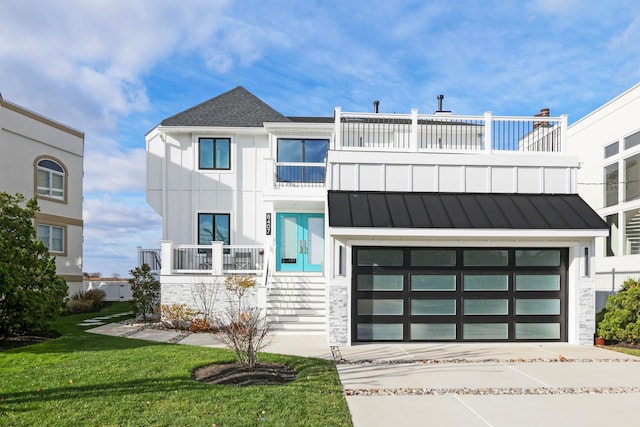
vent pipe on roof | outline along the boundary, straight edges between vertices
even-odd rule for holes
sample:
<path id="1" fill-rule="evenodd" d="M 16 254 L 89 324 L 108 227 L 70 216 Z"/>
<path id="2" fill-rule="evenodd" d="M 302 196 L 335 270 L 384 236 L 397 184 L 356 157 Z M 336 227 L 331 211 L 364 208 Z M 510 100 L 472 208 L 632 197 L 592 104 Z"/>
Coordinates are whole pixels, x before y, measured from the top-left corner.
<path id="1" fill-rule="evenodd" d="M 438 108 L 437 112 L 442 112 L 443 110 L 443 103 L 444 95 L 441 94 L 437 96 L 438 102 Z"/>
<path id="2" fill-rule="evenodd" d="M 380 102 L 379 100 L 375 100 L 374 102 L 373 100 L 374 109 L 374 113 L 378 113 L 379 111 L 379 106 Z"/>

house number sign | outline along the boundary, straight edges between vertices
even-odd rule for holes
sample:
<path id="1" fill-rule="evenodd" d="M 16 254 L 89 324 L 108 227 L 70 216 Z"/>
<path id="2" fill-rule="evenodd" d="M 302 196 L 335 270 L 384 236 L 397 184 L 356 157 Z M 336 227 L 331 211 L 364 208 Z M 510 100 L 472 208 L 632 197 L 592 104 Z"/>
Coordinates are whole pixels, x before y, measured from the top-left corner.
<path id="1" fill-rule="evenodd" d="M 271 235 L 272 226 L 271 213 L 266 213 L 266 235 Z"/>

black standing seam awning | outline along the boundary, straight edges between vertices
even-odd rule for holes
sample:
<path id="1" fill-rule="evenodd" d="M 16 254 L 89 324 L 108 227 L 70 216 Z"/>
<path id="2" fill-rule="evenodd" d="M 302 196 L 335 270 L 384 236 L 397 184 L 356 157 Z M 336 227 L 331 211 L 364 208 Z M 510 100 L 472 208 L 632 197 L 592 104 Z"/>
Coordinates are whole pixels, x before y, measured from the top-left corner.
<path id="1" fill-rule="evenodd" d="M 329 227 L 412 228 L 473 229 L 551 229 L 576 230 L 609 229 L 606 223 L 578 194 L 537 194 L 447 193 L 384 192 L 328 191 Z"/>

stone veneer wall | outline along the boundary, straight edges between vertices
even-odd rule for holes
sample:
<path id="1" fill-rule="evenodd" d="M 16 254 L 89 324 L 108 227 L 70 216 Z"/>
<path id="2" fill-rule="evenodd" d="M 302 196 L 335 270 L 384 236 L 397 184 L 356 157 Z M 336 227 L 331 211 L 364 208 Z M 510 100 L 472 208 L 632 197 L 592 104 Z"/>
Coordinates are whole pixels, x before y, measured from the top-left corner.
<path id="1" fill-rule="evenodd" d="M 595 305 L 596 301 L 595 294 L 595 286 L 590 283 L 584 283 L 579 285 L 579 311 L 578 315 L 579 321 L 579 335 L 578 339 L 580 345 L 593 345 L 594 341 L 595 327 Z"/>
<path id="2" fill-rule="evenodd" d="M 327 320 L 328 340 L 330 345 L 348 345 L 350 341 L 348 335 L 349 309 L 348 304 L 348 285 L 344 284 L 329 284 L 327 287 Z"/>
<path id="3" fill-rule="evenodd" d="M 197 287 L 204 285 L 207 289 L 207 292 L 213 292 L 217 287 L 217 292 L 214 306 L 216 312 L 222 312 L 228 309 L 230 303 L 235 304 L 237 303 L 234 296 L 225 289 L 224 277 L 209 276 L 201 278 L 186 276 L 162 276 L 161 281 L 161 304 L 185 304 L 190 308 L 197 310 L 203 309 L 196 292 Z M 257 306 L 257 289 L 253 288 L 244 295 L 245 303 L 249 306 Z"/>

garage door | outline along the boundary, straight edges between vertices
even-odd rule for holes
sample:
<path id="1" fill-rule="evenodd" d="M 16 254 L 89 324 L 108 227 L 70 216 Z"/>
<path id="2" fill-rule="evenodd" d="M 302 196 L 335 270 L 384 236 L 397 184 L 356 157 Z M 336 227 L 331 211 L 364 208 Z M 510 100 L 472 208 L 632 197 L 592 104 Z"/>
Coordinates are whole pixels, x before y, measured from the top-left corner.
<path id="1" fill-rule="evenodd" d="M 352 338 L 353 342 L 374 341 L 566 341 L 566 285 L 568 248 L 427 248 L 353 247 L 352 314 Z"/>

